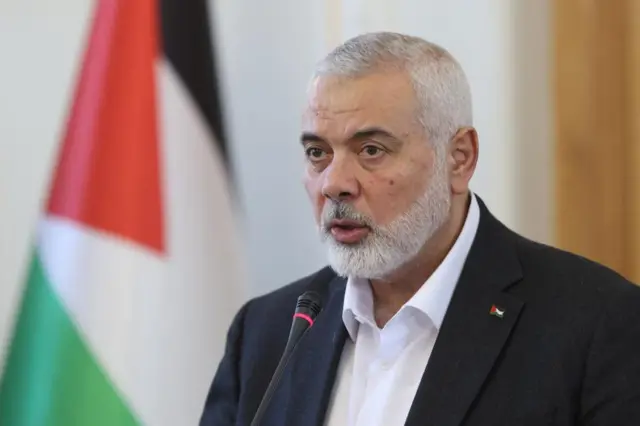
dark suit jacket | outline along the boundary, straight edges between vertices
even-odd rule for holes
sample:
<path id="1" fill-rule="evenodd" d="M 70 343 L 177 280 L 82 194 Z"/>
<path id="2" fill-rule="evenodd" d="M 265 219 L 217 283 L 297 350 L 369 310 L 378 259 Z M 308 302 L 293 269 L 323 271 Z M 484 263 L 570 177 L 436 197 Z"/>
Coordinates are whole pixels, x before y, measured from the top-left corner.
<path id="1" fill-rule="evenodd" d="M 585 259 L 526 239 L 509 230 L 490 214 L 480 199 L 481 212 L 479 228 L 406 422 L 410 426 L 543 426 L 550 425 L 629 426 L 640 425 L 640 289 L 612 271 Z M 324 309 L 298 345 L 282 377 L 263 424 L 273 426 L 321 426 L 325 418 L 343 345 L 347 336 L 341 314 L 346 280 L 325 269 L 264 296 L 249 301 L 238 313 L 229 330 L 226 352 L 218 368 L 205 404 L 201 426 L 249 425 L 285 346 L 297 297 L 310 288 L 320 292 L 325 301 Z M 502 318 L 488 314 L 493 304 L 505 311 Z"/>

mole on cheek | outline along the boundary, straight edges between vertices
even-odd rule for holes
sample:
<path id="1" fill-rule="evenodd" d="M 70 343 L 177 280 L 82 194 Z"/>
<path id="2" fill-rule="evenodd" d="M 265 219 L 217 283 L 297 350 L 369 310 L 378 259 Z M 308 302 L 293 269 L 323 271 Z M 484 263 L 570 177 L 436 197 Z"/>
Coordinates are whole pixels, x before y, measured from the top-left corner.
<path id="1" fill-rule="evenodd" d="M 392 186 L 395 184 L 394 180 L 390 179 L 392 180 L 389 180 L 389 185 Z"/>

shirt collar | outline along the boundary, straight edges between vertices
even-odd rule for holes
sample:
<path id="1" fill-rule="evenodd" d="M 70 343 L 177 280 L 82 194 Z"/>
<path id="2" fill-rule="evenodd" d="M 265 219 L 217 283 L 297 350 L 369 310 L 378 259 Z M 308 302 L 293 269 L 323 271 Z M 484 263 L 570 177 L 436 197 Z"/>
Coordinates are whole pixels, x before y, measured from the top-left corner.
<path id="1" fill-rule="evenodd" d="M 480 217 L 480 210 L 475 195 L 471 192 L 471 201 L 464 224 L 460 233 L 454 244 L 444 259 L 425 283 L 403 307 L 409 306 L 426 315 L 437 329 L 441 327 L 444 317 L 477 231 Z M 368 280 L 349 277 L 347 281 L 343 307 L 343 321 L 352 340 L 355 340 L 359 323 L 367 322 L 374 326 L 373 303 L 373 297 Z"/>

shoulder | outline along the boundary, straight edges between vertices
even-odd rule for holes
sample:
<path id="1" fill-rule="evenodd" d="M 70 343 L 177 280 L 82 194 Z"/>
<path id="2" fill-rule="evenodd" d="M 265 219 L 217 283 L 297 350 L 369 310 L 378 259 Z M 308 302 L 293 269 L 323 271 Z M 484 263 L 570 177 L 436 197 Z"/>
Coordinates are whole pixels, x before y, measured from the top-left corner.
<path id="1" fill-rule="evenodd" d="M 516 287 L 523 287 L 537 294 L 554 293 L 559 295 L 563 293 L 570 293 L 575 299 L 586 298 L 607 298 L 619 293 L 640 295 L 640 287 L 633 283 L 611 268 L 580 255 L 546 244 L 534 241 L 511 229 L 494 216 L 481 198 L 476 195 L 481 214 L 479 229 L 484 229 L 484 237 L 482 241 L 483 249 L 491 249 L 491 245 L 504 245 L 505 249 L 504 253 L 515 254 L 518 260 L 525 286 L 516 285 Z"/>
<path id="2" fill-rule="evenodd" d="M 294 281 L 286 284 L 277 289 L 251 299 L 246 304 L 244 308 L 247 319 L 258 319 L 262 321 L 269 319 L 282 319 L 289 322 L 295 309 L 298 297 L 308 290 L 313 290 L 319 293 L 322 297 L 326 298 L 331 289 L 336 274 L 328 265 Z"/>
<path id="3" fill-rule="evenodd" d="M 610 310 L 640 309 L 640 287 L 607 266 L 571 252 L 530 240 L 515 233 L 516 251 L 522 267 L 524 285 L 518 286 L 513 291 L 526 295 L 526 299 L 543 303 L 546 308 L 564 311 L 568 314 L 583 314 L 587 316 L 598 317 Z"/>
<path id="4" fill-rule="evenodd" d="M 241 370 L 245 372 L 250 376 L 256 371 L 264 368 L 268 371 L 275 369 L 278 360 L 286 344 L 292 321 L 292 316 L 295 311 L 298 297 L 308 290 L 313 290 L 319 293 L 322 298 L 327 298 L 332 286 L 338 284 L 339 280 L 334 280 L 336 275 L 328 266 L 305 276 L 300 278 L 277 289 L 251 299 L 238 312 L 233 328 L 241 338 L 242 344 L 242 359 Z"/>
<path id="5" fill-rule="evenodd" d="M 518 255 L 521 262 L 524 274 L 536 276 L 542 279 L 551 279 L 558 284 L 597 293 L 608 292 L 640 292 L 640 288 L 617 272 L 602 264 L 577 254 L 525 238 L 515 233 L 515 238 Z"/>

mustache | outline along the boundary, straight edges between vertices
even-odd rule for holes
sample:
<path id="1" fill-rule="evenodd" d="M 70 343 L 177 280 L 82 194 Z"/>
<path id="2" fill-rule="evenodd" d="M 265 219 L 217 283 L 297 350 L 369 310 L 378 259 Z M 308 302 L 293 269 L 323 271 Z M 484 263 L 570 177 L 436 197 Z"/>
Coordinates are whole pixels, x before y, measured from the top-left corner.
<path id="1" fill-rule="evenodd" d="M 343 202 L 336 202 L 332 201 L 327 203 L 326 203 L 323 209 L 321 222 L 323 230 L 328 230 L 329 223 L 333 220 L 351 220 L 357 222 L 363 226 L 366 226 L 375 229 L 375 225 L 369 217 L 359 212 L 350 204 Z"/>

